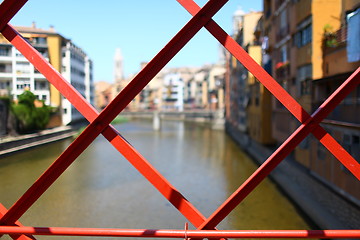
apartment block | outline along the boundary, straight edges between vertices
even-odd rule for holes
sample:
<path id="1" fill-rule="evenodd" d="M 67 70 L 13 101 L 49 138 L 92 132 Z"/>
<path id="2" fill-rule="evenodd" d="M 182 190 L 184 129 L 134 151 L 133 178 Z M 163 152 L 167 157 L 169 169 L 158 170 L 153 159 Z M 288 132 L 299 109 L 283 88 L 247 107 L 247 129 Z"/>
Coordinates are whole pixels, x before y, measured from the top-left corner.
<path id="1" fill-rule="evenodd" d="M 248 73 L 247 84 L 249 91 L 249 101 L 247 109 L 248 129 L 248 134 L 250 138 L 263 145 L 270 145 L 274 144 L 274 140 L 272 134 L 272 96 L 270 92 L 250 73 Z M 264 22 L 264 16 L 261 16 L 257 23 L 254 33 L 254 42 L 246 48 L 250 56 L 260 65 L 271 74 L 271 59 L 268 53 L 268 37 L 264 37 L 264 30 L 263 26 Z"/>
<path id="2" fill-rule="evenodd" d="M 359 47 L 348 47 L 349 41 L 354 36 L 358 45 L 360 23 L 359 14 L 360 1 L 344 0 L 264 0 L 264 36 L 268 38 L 267 49 L 271 63 L 271 74 L 302 106 L 307 112 L 311 113 L 317 109 L 323 101 L 359 67 Z M 293 158 L 307 168 L 312 175 L 316 177 L 338 193 L 360 204 L 359 184 L 340 162 L 334 158 L 330 152 L 314 137 L 308 136 L 293 152 Z M 359 126 L 360 120 L 357 113 L 360 95 L 359 88 L 344 100 L 321 124 L 356 160 L 360 161 Z M 279 145 L 301 124 L 273 97 L 272 112 L 272 135 Z"/>
<path id="3" fill-rule="evenodd" d="M 14 47 L 1 35 L 0 38 L 0 94 L 12 96 L 14 100 L 25 90 L 30 90 L 37 96 L 38 100 L 43 100 L 45 104 L 58 108 L 58 114 L 54 117 L 52 125 L 67 125 L 84 119 L 80 113 L 72 107 L 70 103 L 66 100 L 52 84 L 50 84 L 44 76 Z M 58 33 L 52 28 L 46 30 L 38 28 L 34 24 L 30 27 L 15 27 L 30 44 L 42 54 L 44 58 L 76 88 L 92 105 L 94 100 L 93 92 L 94 92 L 92 71 L 93 65 L 86 53 L 67 39 Z"/>
<path id="4" fill-rule="evenodd" d="M 339 18 L 335 24 L 328 24 L 324 30 L 322 42 L 323 47 L 322 72 L 322 76 L 313 80 L 312 93 L 312 107 L 314 112 L 318 108 L 320 104 L 334 92 L 360 65 L 360 1 L 341 1 Z M 348 95 L 322 123 L 323 127 L 360 163 L 360 117 L 358 113 L 360 110 L 360 85 L 355 90 Z M 316 140 L 312 139 L 309 146 L 311 153 L 310 161 L 308 166 L 320 180 L 348 198 L 353 200 L 360 204 L 360 185 L 358 180 L 338 161 Z"/>
<path id="5" fill-rule="evenodd" d="M 262 141 L 259 125 L 266 123 L 261 120 L 261 111 L 259 107 L 258 100 L 255 100 L 256 103 L 252 103 L 253 98 L 256 94 L 252 95 L 252 92 L 260 92 L 257 81 L 238 60 L 233 57 L 231 57 L 229 61 L 228 68 L 229 74 L 226 88 L 229 94 L 228 103 L 227 122 L 244 134 L 251 132 L 252 135 L 258 135 L 257 140 Z M 261 55 L 261 48 L 256 40 L 254 33 L 259 21 L 262 16 L 262 12 L 253 12 L 245 13 L 240 9 L 235 12 L 233 20 L 234 22 L 234 34 L 233 38 L 259 63 L 261 63 L 262 56 Z"/>

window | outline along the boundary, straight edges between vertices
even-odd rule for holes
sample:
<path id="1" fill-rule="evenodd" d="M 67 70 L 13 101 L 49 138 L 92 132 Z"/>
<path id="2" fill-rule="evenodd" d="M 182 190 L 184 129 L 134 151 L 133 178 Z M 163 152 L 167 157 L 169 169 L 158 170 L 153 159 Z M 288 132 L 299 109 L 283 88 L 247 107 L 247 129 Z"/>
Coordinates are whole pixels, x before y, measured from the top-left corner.
<path id="1" fill-rule="evenodd" d="M 308 64 L 300 67 L 297 70 L 297 81 L 299 84 L 300 91 L 300 95 L 303 95 L 310 94 L 311 85 L 312 73 L 312 64 Z"/>
<path id="2" fill-rule="evenodd" d="M 9 46 L 0 46 L 0 56 L 11 56 L 11 47 Z"/>
<path id="3" fill-rule="evenodd" d="M 0 89 L 6 89 L 10 88 L 10 81 L 6 81 L 4 82 L 0 82 Z"/>
<path id="4" fill-rule="evenodd" d="M 30 79 L 26 78 L 19 78 L 17 81 L 16 88 L 19 90 L 23 90 L 27 88 L 31 89 L 30 88 Z"/>
<path id="5" fill-rule="evenodd" d="M 17 89 L 19 90 L 23 90 L 27 88 L 30 88 L 30 84 L 24 83 L 20 83 L 18 84 L 17 85 Z"/>
<path id="6" fill-rule="evenodd" d="M 325 160 L 326 156 L 326 148 L 320 143 L 318 143 L 317 150 L 317 159 L 321 160 Z"/>
<path id="7" fill-rule="evenodd" d="M 287 27 L 287 15 L 286 8 L 285 8 L 281 11 L 280 16 L 280 29 L 286 29 Z"/>
<path id="8" fill-rule="evenodd" d="M 297 32 L 295 35 L 295 43 L 298 48 L 300 48 L 306 45 L 312 41 L 312 25 L 310 24 L 305 27 L 297 31 Z"/>
<path id="9" fill-rule="evenodd" d="M 49 57 L 48 50 L 44 48 L 36 48 L 36 49 L 44 58 L 48 58 Z"/>
<path id="10" fill-rule="evenodd" d="M 48 82 L 46 81 L 35 81 L 35 90 L 48 90 Z"/>
<path id="11" fill-rule="evenodd" d="M 15 53 L 17 57 L 24 57 L 21 52 L 20 52 L 17 50 L 16 49 L 16 53 Z"/>
<path id="12" fill-rule="evenodd" d="M 299 148 L 304 149 L 309 149 L 310 145 L 310 142 L 312 142 L 311 136 L 307 136 L 298 146 Z M 320 145 L 322 145 L 321 143 Z"/>
<path id="13" fill-rule="evenodd" d="M 44 37 L 34 37 L 32 40 L 33 44 L 43 44 L 41 45 L 47 44 L 47 39 Z"/>
<path id="14" fill-rule="evenodd" d="M 31 67 L 29 62 L 17 62 L 16 65 L 16 72 L 19 74 L 29 74 L 31 70 Z"/>
<path id="15" fill-rule="evenodd" d="M 271 0 L 265 0 L 264 2 L 264 6 L 265 18 L 268 19 L 271 15 Z"/>
<path id="16" fill-rule="evenodd" d="M 288 59 L 287 54 L 287 46 L 285 45 L 283 45 L 280 50 L 281 54 L 281 60 L 279 60 L 283 63 L 287 62 Z"/>
<path id="17" fill-rule="evenodd" d="M 343 141 L 342 145 L 344 148 L 344 149 L 348 151 L 350 155 L 352 155 L 358 162 L 360 158 L 360 135 L 358 134 L 346 134 L 346 132 L 343 136 Z M 346 173 L 347 172 L 349 171 L 344 167 L 342 167 L 342 171 L 343 169 Z"/>

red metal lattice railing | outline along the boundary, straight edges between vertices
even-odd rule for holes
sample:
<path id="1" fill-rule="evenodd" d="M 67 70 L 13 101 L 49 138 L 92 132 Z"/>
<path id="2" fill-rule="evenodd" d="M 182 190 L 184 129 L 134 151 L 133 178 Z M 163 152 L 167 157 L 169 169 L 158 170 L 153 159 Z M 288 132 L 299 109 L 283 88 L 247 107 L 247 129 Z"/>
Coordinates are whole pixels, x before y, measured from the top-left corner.
<path id="1" fill-rule="evenodd" d="M 311 116 L 224 31 L 211 19 L 228 0 L 211 0 L 201 9 L 191 0 L 177 0 L 194 16 L 170 41 L 135 77 L 100 114 L 27 42 L 21 36 L 8 22 L 27 1 L 23 0 L 4 0 L 0 6 L 0 31 L 48 80 L 52 84 L 77 108 L 90 123 L 83 132 L 57 159 L 21 197 L 7 210 L 0 203 L 0 234 L 8 234 L 14 239 L 35 239 L 34 235 L 94 236 L 137 237 L 209 238 L 258 238 L 282 238 L 286 237 L 301 238 L 360 238 L 360 230 L 251 230 L 247 231 L 233 230 L 221 231 L 214 228 L 280 163 L 310 132 L 360 181 L 360 164 L 338 144 L 319 124 L 360 82 L 360 67 L 355 71 Z M 187 43 L 203 26 L 235 57 L 301 122 L 300 126 L 229 198 L 207 219 L 139 153 L 109 124 L 151 80 Z M 58 228 L 50 227 L 44 228 L 24 227 L 17 221 L 91 143 L 100 133 L 101 133 L 144 177 L 195 226 L 198 230 L 160 230 L 138 229 L 108 229 Z"/>

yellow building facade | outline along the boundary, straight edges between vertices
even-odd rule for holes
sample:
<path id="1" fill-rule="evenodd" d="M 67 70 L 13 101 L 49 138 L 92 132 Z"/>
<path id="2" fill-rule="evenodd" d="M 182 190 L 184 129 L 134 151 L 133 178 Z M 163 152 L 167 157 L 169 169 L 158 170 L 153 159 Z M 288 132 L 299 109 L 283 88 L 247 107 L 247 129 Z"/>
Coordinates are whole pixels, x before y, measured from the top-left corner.
<path id="1" fill-rule="evenodd" d="M 275 143 L 272 137 L 271 122 L 271 95 L 269 91 L 250 73 L 248 75 L 248 85 L 251 99 L 248 108 L 248 128 L 249 135 L 252 139 L 261 144 L 267 145 Z M 257 45 L 248 47 L 248 53 L 260 66 L 262 61 L 262 51 L 261 46 Z"/>

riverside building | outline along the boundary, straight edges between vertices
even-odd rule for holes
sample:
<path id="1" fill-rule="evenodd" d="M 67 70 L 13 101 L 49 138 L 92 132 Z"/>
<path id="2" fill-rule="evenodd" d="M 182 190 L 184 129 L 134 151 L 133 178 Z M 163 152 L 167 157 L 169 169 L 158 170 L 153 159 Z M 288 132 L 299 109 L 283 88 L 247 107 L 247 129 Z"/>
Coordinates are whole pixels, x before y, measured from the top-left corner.
<path id="1" fill-rule="evenodd" d="M 85 120 L 84 118 L 71 104 L 67 99 L 63 97 L 55 87 L 47 81 L 45 77 L 13 46 L 0 34 L 0 95 L 6 95 L 10 96 L 15 100 L 25 90 L 29 90 L 35 94 L 38 100 L 42 100 L 47 105 L 57 108 L 58 112 L 52 118 L 50 124 L 53 126 L 66 125 Z M 40 29 L 33 23 L 31 27 L 15 27 L 30 44 L 39 51 L 46 60 L 50 62 L 53 67 L 75 88 L 82 94 L 84 98 L 92 104 L 94 100 L 93 71 L 93 65 L 91 60 L 84 51 L 69 40 L 58 33 L 52 27 L 48 30 Z"/>
<path id="2" fill-rule="evenodd" d="M 259 20 L 254 33 L 255 40 L 253 45 L 242 44 L 243 40 L 241 35 L 246 31 L 234 31 L 234 38 L 283 88 L 311 115 L 360 65 L 359 35 L 360 31 L 360 0 L 263 0 L 264 14 Z M 300 207 L 322 228 L 359 229 L 360 183 L 314 136 L 308 135 L 277 168 L 272 175 Z M 261 163 L 301 125 L 284 106 L 274 97 L 268 97 L 263 86 L 243 73 L 243 68 L 234 57 L 228 59 L 226 122 L 227 132 L 242 145 Z M 344 148 L 350 153 L 355 160 L 360 161 L 360 119 L 357 113 L 359 109 L 360 87 L 358 87 L 350 94 L 321 122 L 321 126 Z M 237 11 L 234 20 L 235 26 L 242 26 L 245 13 Z M 261 46 L 261 55 L 258 59 L 260 49 L 257 45 Z M 263 120 L 259 114 L 266 116 Z M 262 138 L 266 135 L 271 138 Z"/>

